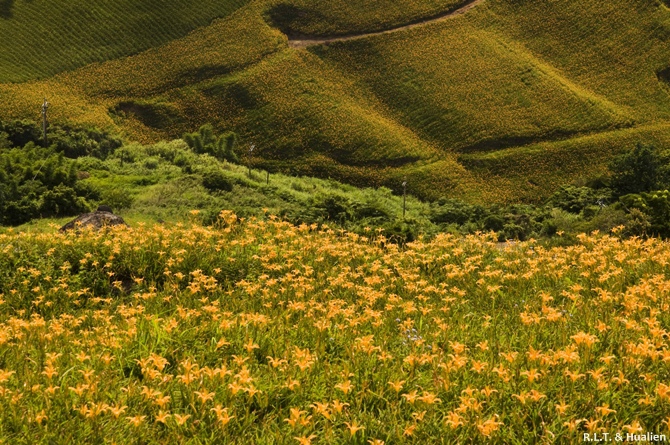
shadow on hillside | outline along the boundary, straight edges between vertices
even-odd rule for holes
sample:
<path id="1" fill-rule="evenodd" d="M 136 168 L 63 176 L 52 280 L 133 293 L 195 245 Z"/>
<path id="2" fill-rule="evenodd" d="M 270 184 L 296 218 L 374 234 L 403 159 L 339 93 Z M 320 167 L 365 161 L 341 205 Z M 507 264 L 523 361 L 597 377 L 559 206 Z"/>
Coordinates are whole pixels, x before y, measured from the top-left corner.
<path id="1" fill-rule="evenodd" d="M 511 148 L 520 147 L 545 142 L 555 142 L 605 132 L 629 128 L 633 127 L 637 122 L 630 120 L 628 121 L 619 123 L 609 127 L 594 128 L 590 130 L 567 130 L 555 129 L 539 135 L 519 136 L 505 136 L 486 139 L 462 148 L 458 149 L 458 153 L 465 154 L 498 151 Z M 667 73 L 670 77 L 670 68 Z M 659 72 L 659 79 L 662 77 Z"/>
<path id="2" fill-rule="evenodd" d="M 135 118 L 148 127 L 158 129 L 167 129 L 182 119 L 177 110 L 170 106 L 165 104 L 159 104 L 146 102 L 126 101 L 118 104 L 109 110 L 111 115 L 123 118 Z"/>
<path id="3" fill-rule="evenodd" d="M 659 80 L 660 81 L 664 83 L 666 87 L 670 87 L 670 67 L 668 67 L 656 73 Z"/>
<path id="4" fill-rule="evenodd" d="M 8 19 L 12 17 L 12 11 L 14 4 L 14 0 L 0 0 L 0 18 L 4 19 Z"/>
<path id="5" fill-rule="evenodd" d="M 312 9 L 307 10 L 288 4 L 278 4 L 271 8 L 267 12 L 266 20 L 272 26 L 278 29 L 290 38 L 301 38 L 306 37 L 298 31 L 301 27 L 308 26 L 312 23 L 318 23 L 327 22 L 327 18 L 318 12 Z"/>

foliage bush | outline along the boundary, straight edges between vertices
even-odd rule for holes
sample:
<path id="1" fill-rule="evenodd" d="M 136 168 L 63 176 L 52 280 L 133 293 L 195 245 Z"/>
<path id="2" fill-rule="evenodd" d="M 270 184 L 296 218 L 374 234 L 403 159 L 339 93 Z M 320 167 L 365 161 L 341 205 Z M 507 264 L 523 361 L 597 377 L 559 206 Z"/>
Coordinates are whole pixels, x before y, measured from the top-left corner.
<path id="1" fill-rule="evenodd" d="M 9 140 L 9 145 L 5 144 L 7 148 L 24 146 L 30 142 L 37 142 L 41 140 L 42 136 L 41 129 L 35 122 L 27 120 L 16 120 L 4 122 L 0 120 L 0 132 L 5 133 L 5 141 Z"/>
<path id="2" fill-rule="evenodd" d="M 88 209 L 85 196 L 90 191 L 78 186 L 76 163 L 55 151 L 54 147 L 48 148 L 37 147 L 31 142 L 22 148 L 0 149 L 0 225 L 17 225 L 38 217 L 64 216 L 77 214 Z"/>
<path id="3" fill-rule="evenodd" d="M 670 235 L 665 219 L 667 215 L 663 193 L 653 195 L 637 194 L 622 198 L 618 206 L 608 206 L 615 192 L 608 188 L 609 178 L 602 178 L 586 187 L 562 186 L 545 205 L 497 205 L 486 207 L 446 198 L 427 204 L 408 195 L 407 214 L 403 220 L 402 198 L 387 188 L 359 189 L 329 180 L 273 174 L 271 183 L 266 184 L 266 175 L 254 169 L 249 176 L 247 168 L 216 158 L 216 145 L 225 138 L 216 136 L 210 125 L 184 139 L 150 145 L 129 144 L 116 148 L 105 160 L 90 156 L 83 156 L 73 163 L 54 144 L 47 152 L 30 142 L 24 150 L 26 154 L 42 150 L 31 162 L 19 168 L 11 156 L 5 160 L 0 175 L 4 214 L 2 224 L 19 224 L 40 216 L 57 216 L 76 213 L 99 203 L 109 205 L 116 210 L 128 210 L 145 215 L 161 215 L 159 219 L 182 218 L 193 208 L 201 209 L 204 220 L 214 221 L 221 208 L 230 208 L 243 217 L 261 216 L 267 210 L 295 224 L 333 224 L 361 235 L 367 234 L 371 229 L 380 228 L 394 241 L 405 243 L 441 232 L 468 234 L 494 231 L 498 240 L 539 238 L 594 230 L 609 231 L 623 224 L 628 228 L 624 233 Z M 16 124 L 14 134 L 30 134 L 30 125 Z M 87 173 L 81 177 L 87 180 L 77 180 L 78 169 Z M 3 150 L 16 156 L 20 150 Z M 645 216 L 630 213 L 636 209 Z M 566 235 L 563 240 L 574 239 Z"/>
<path id="4" fill-rule="evenodd" d="M 645 226 L 645 222 L 641 217 L 638 212 L 645 214 L 649 225 L 644 232 L 658 236 L 666 237 L 670 237 L 670 191 L 666 190 L 660 190 L 652 192 L 645 192 L 638 194 L 631 194 L 620 197 L 621 206 L 631 214 L 631 218 L 635 223 L 635 227 Z M 639 211 L 633 214 L 634 209 Z"/>
<path id="5" fill-rule="evenodd" d="M 431 206 L 431 214 L 430 219 L 433 223 L 440 224 L 455 224 L 462 225 L 470 221 L 482 218 L 486 212 L 483 207 L 467 204 L 459 200 L 442 198 Z"/>
<path id="6" fill-rule="evenodd" d="M 120 138 L 111 135 L 107 132 L 91 127 L 79 127 L 55 125 L 49 125 L 47 132 L 48 143 L 57 151 L 70 158 L 77 158 L 83 156 L 94 156 L 101 159 L 105 159 L 118 148 L 122 146 L 122 142 Z M 0 148 L 22 147 L 29 143 L 43 145 L 43 135 L 41 127 L 35 121 L 25 120 L 0 121 Z"/>
<path id="7" fill-rule="evenodd" d="M 653 145 L 645 145 L 639 142 L 634 149 L 618 156 L 612 161 L 609 167 L 612 174 L 611 184 L 616 196 L 661 190 L 670 187 L 670 156 L 667 152 L 663 152 Z"/>
<path id="8" fill-rule="evenodd" d="M 222 191 L 231 192 L 234 186 L 233 182 L 220 170 L 216 169 L 211 170 L 207 171 L 203 174 L 203 183 L 204 187 L 211 191 Z"/>
<path id="9" fill-rule="evenodd" d="M 220 160 L 225 160 L 231 162 L 240 162 L 235 150 L 237 144 L 238 138 L 236 134 L 232 132 L 227 132 L 215 137 L 213 126 L 210 123 L 201 127 L 198 132 L 184 134 L 183 139 L 196 154 L 201 154 L 206 153 L 211 155 Z"/>
<path id="10" fill-rule="evenodd" d="M 122 146 L 122 140 L 106 132 L 91 127 L 85 128 L 76 128 L 65 126 L 51 126 L 47 133 L 49 144 L 55 146 L 56 151 L 64 153 L 66 157 L 75 158 L 83 156 L 93 156 L 104 160 L 118 148 Z"/>
<path id="11" fill-rule="evenodd" d="M 353 219 L 354 215 L 353 205 L 350 199 L 343 195 L 334 193 L 327 193 L 315 195 L 311 202 L 311 206 L 314 216 L 318 219 L 342 224 Z M 295 187 L 296 183 L 292 183 L 292 188 L 296 189 Z"/>
<path id="12" fill-rule="evenodd" d="M 651 227 L 651 223 L 648 215 L 639 209 L 634 208 L 629 211 L 628 216 L 628 220 L 626 224 L 626 235 L 631 236 L 645 237 L 650 231 Z"/>
<path id="13" fill-rule="evenodd" d="M 41 195 L 39 203 L 39 212 L 41 217 L 54 217 L 72 215 L 87 212 L 89 209 L 85 199 L 77 194 L 76 190 L 63 184 L 59 184 L 52 188 L 45 190 Z"/>
<path id="14" fill-rule="evenodd" d="M 548 204 L 572 213 L 578 214 L 589 206 L 604 204 L 611 202 L 611 191 L 608 189 L 601 189 L 597 190 L 590 187 L 579 187 L 568 185 L 560 188 L 550 199 Z"/>
<path id="15" fill-rule="evenodd" d="M 135 199 L 133 195 L 123 188 L 119 187 L 113 187 L 115 188 L 107 189 L 100 193 L 99 199 L 101 203 L 110 207 L 116 212 L 120 210 L 127 209 L 131 207 Z"/>

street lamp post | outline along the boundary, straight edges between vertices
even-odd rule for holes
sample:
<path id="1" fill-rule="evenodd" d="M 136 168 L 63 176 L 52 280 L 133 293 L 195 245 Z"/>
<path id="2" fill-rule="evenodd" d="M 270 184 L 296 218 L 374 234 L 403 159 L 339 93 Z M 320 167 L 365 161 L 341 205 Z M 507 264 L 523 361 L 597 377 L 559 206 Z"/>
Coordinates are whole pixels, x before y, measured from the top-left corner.
<path id="1" fill-rule="evenodd" d="M 405 219 L 406 209 L 406 192 L 407 182 L 406 180 L 402 183 L 403 189 L 403 220 Z"/>
<path id="2" fill-rule="evenodd" d="M 254 144 L 250 144 L 249 150 L 248 153 L 248 175 L 250 179 L 251 177 L 251 157 L 255 148 L 255 146 Z"/>
<path id="3" fill-rule="evenodd" d="M 47 130 L 48 123 L 47 118 L 47 111 L 50 105 L 47 101 L 46 97 L 44 100 L 42 107 L 43 127 L 43 139 L 44 147 L 48 147 Z"/>

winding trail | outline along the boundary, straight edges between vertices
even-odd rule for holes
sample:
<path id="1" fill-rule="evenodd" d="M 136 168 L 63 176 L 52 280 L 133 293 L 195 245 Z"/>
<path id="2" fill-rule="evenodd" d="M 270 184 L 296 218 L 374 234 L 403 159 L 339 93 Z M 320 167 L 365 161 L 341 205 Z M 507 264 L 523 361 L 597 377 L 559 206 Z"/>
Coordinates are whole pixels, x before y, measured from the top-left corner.
<path id="1" fill-rule="evenodd" d="M 374 36 L 389 34 L 410 29 L 428 24 L 442 21 L 464 14 L 485 0 L 470 0 L 457 9 L 441 15 L 409 24 L 386 30 L 361 34 L 357 34 L 329 37 L 313 37 L 305 36 L 297 38 L 293 38 L 289 36 L 289 46 L 292 48 L 306 48 L 306 47 L 336 42 L 357 40 Z"/>

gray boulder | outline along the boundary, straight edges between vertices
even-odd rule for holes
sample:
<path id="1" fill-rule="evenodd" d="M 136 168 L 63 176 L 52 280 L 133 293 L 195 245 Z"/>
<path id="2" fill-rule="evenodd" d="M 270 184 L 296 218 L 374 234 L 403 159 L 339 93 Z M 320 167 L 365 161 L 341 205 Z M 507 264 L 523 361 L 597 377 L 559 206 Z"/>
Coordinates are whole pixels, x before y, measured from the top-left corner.
<path id="1" fill-rule="evenodd" d="M 107 206 L 99 206 L 95 212 L 83 214 L 61 227 L 59 231 L 63 232 L 74 229 L 80 229 L 88 227 L 98 231 L 104 227 L 120 225 L 128 226 L 121 217 L 113 214 L 111 208 Z"/>

